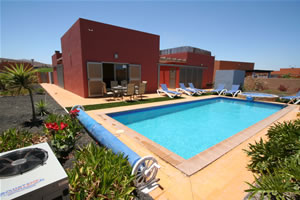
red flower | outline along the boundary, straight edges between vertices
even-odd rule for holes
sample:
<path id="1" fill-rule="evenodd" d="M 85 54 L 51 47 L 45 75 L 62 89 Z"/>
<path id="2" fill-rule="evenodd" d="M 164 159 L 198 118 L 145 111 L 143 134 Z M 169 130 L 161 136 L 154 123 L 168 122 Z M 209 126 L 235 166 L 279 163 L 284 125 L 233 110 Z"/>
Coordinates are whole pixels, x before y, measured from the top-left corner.
<path id="1" fill-rule="evenodd" d="M 53 122 L 55 123 L 46 123 L 45 125 L 48 130 L 53 130 L 57 131 L 59 128 L 57 124 L 58 123 Z"/>
<path id="2" fill-rule="evenodd" d="M 52 129 L 52 123 L 46 123 L 45 125 L 47 129 Z"/>
<path id="3" fill-rule="evenodd" d="M 79 110 L 77 109 L 73 109 L 75 110 L 72 110 L 68 113 L 73 116 L 77 116 L 79 112 Z"/>
<path id="4" fill-rule="evenodd" d="M 61 122 L 60 125 L 60 129 L 62 130 L 68 126 L 68 124 Z"/>
<path id="5" fill-rule="evenodd" d="M 58 125 L 56 124 L 58 123 L 54 123 L 53 122 L 54 126 L 52 126 L 52 129 L 56 131 L 60 130 L 59 129 Z"/>

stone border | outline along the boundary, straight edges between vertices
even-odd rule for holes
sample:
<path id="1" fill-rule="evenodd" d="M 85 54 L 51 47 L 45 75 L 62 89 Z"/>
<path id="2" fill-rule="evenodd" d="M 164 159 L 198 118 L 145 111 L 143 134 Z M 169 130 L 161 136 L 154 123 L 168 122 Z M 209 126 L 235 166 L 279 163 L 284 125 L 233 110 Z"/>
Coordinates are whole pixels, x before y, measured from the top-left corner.
<path id="1" fill-rule="evenodd" d="M 95 114 L 104 120 L 106 125 L 122 131 L 116 131 L 120 134 L 125 134 L 129 136 L 143 146 L 158 156 L 162 159 L 176 168 L 188 176 L 190 176 L 202 169 L 225 154 L 246 140 L 255 135 L 259 132 L 297 107 L 298 106 L 292 105 L 288 105 L 288 106 L 275 113 L 251 126 L 245 129 L 215 145 L 209 148 L 187 160 L 176 154 L 170 151 L 164 147 L 156 143 L 144 136 L 126 126 L 110 117 L 106 114 L 114 112 L 100 112 Z M 122 109 L 124 111 L 135 110 L 132 108 Z M 146 106 L 149 107 L 156 107 L 161 105 L 152 106 Z M 174 102 L 174 104 L 179 103 L 183 103 L 181 102 Z M 200 101 L 198 99 L 190 101 Z M 230 98 L 229 96 L 224 98 Z M 119 134 L 114 134 L 117 136 Z"/>

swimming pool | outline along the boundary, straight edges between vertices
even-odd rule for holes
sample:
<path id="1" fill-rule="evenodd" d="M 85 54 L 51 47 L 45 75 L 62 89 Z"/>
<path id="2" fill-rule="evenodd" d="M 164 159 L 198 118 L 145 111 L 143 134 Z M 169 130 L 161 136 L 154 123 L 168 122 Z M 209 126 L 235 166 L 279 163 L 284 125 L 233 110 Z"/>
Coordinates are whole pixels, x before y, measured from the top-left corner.
<path id="1" fill-rule="evenodd" d="M 281 105 L 257 102 L 249 102 L 242 100 L 232 99 L 221 97 L 196 101 L 148 108 L 108 114 L 107 115 L 164 147 L 187 160 L 213 146 L 260 121 L 280 110 L 285 106 Z"/>

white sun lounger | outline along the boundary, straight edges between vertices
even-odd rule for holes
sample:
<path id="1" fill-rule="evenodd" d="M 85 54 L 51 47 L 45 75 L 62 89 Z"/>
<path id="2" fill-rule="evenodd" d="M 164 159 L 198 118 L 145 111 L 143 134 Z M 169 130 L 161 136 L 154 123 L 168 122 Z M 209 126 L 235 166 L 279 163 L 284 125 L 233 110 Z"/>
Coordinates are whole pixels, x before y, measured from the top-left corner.
<path id="1" fill-rule="evenodd" d="M 168 90 L 167 86 L 165 85 L 167 84 L 159 84 L 161 85 L 161 89 L 159 89 L 157 90 L 157 94 L 160 95 L 160 93 L 163 93 L 167 95 L 168 97 L 173 98 L 177 96 L 181 96 L 183 94 L 178 92 Z"/>

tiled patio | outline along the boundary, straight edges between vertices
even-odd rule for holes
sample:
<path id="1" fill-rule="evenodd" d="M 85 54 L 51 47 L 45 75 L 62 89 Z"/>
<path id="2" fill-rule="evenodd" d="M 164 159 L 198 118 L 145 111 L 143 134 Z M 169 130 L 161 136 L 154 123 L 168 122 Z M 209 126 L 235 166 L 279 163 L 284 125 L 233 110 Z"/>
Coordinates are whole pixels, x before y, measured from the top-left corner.
<path id="1" fill-rule="evenodd" d="M 258 132 L 235 147 L 224 155 L 205 167 L 190 176 L 188 176 L 164 160 L 168 159 L 162 159 L 160 153 L 157 149 L 150 146 L 142 140 L 132 135 L 129 129 L 110 120 L 104 113 L 114 112 L 145 107 L 159 105 L 210 98 L 212 96 L 194 97 L 183 96 L 187 98 L 178 100 L 145 104 L 92 111 L 86 112 L 116 136 L 124 143 L 141 156 L 151 155 L 155 157 L 161 166 L 157 177 L 161 179 L 160 183 L 165 190 L 157 189 L 150 193 L 154 199 L 186 200 L 211 199 L 228 199 L 232 200 L 237 199 L 243 199 L 247 194 L 243 191 L 249 187 L 244 181 L 251 182 L 254 180 L 251 172 L 247 171 L 246 167 L 249 160 L 243 150 L 247 148 L 248 143 L 252 143 L 262 137 L 264 137 L 267 132 L 269 125 L 263 122 L 256 127 L 249 127 Z M 58 87 L 50 84 L 42 84 L 49 94 L 62 106 L 84 105 L 93 104 L 106 103 L 107 101 L 102 98 L 85 99 Z M 278 122 L 295 119 L 299 110 L 299 106 L 289 106 L 287 112 L 283 113 L 279 116 L 273 115 L 269 117 Z M 147 98 L 151 98 L 158 97 L 158 94 L 146 94 Z M 125 133 L 116 133 L 118 129 L 123 129 Z"/>

